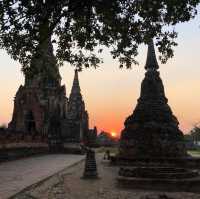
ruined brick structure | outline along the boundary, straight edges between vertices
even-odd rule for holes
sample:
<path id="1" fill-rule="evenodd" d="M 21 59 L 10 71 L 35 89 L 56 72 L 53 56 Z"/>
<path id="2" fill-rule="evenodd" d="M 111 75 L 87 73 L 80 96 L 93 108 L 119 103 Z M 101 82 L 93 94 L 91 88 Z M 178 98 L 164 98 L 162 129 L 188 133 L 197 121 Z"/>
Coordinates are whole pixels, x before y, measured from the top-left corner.
<path id="1" fill-rule="evenodd" d="M 9 124 L 9 129 L 15 131 L 34 134 L 40 134 L 44 135 L 47 134 L 49 123 L 49 119 L 55 112 L 58 113 L 60 118 L 64 118 L 66 114 L 67 104 L 67 100 L 66 96 L 65 87 L 61 85 L 61 79 L 55 57 L 53 54 L 53 48 L 50 38 L 44 44 L 38 47 L 36 55 L 32 59 L 29 71 L 25 72 L 25 84 L 20 86 L 16 94 L 14 101 L 14 108 L 12 120 Z"/>
<path id="2" fill-rule="evenodd" d="M 31 62 L 30 69 L 25 72 L 25 84 L 20 86 L 16 94 L 14 101 L 14 109 L 12 119 L 8 127 L 10 131 L 33 135 L 33 134 L 45 136 L 49 134 L 61 134 L 66 137 L 72 140 L 75 138 L 80 141 L 80 138 L 84 133 L 88 131 L 88 115 L 86 110 L 85 112 L 85 106 L 80 93 L 80 89 L 78 79 L 78 73 L 76 70 L 72 91 L 68 102 L 66 95 L 65 86 L 61 85 L 61 79 L 56 59 L 53 53 L 53 47 L 50 39 L 48 39 L 43 44 L 38 46 L 36 53 Z M 52 126 L 56 126 L 56 128 L 52 128 Z M 56 118 L 56 122 L 53 118 Z"/>
<path id="3" fill-rule="evenodd" d="M 88 138 L 89 129 L 88 118 L 88 114 L 85 108 L 85 104 L 82 97 L 79 83 L 78 74 L 78 70 L 75 70 L 75 72 L 73 84 L 69 98 L 68 107 L 67 111 L 66 118 L 63 123 L 62 130 L 62 135 L 67 142 L 87 142 Z"/>
<path id="4" fill-rule="evenodd" d="M 165 96 L 164 87 L 158 71 L 159 66 L 157 62 L 154 47 L 153 41 L 151 41 L 148 47 L 148 51 L 147 60 L 145 68 L 146 70 L 145 77 L 142 83 L 141 88 L 141 93 L 136 107 L 132 115 L 127 118 L 125 122 L 125 127 L 121 134 L 120 156 L 124 158 L 173 158 L 177 157 L 181 158 L 186 156 L 186 151 L 183 134 L 178 127 L 179 123 L 177 119 L 173 114 L 171 108 L 169 107 L 167 98 Z"/>
<path id="5" fill-rule="evenodd" d="M 187 152 L 185 146 L 183 134 L 178 127 L 179 123 L 177 119 L 173 114 L 171 109 L 168 104 L 168 100 L 165 96 L 164 87 L 158 70 L 159 68 L 156 58 L 153 41 L 151 41 L 148 46 L 148 54 L 145 68 L 146 70 L 145 77 L 141 86 L 141 94 L 133 114 L 126 119 L 125 123 L 125 127 L 122 133 L 120 143 L 120 153 L 115 161 L 121 166 L 117 177 L 118 185 L 123 188 L 162 191 L 183 191 L 192 192 L 199 189 L 200 180 L 199 179 L 199 173 L 190 168 L 184 168 L 189 163 L 193 162 L 194 158 L 187 156 Z"/>

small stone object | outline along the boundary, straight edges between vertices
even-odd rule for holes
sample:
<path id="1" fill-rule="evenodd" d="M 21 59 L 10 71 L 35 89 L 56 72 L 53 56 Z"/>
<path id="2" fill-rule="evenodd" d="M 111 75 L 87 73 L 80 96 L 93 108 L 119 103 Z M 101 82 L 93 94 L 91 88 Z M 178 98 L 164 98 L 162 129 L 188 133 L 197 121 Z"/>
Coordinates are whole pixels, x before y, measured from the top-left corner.
<path id="1" fill-rule="evenodd" d="M 97 167 L 96 163 L 95 152 L 93 150 L 89 149 L 87 149 L 86 159 L 85 164 L 85 168 L 84 173 L 82 178 L 85 179 L 97 179 L 98 177 Z"/>

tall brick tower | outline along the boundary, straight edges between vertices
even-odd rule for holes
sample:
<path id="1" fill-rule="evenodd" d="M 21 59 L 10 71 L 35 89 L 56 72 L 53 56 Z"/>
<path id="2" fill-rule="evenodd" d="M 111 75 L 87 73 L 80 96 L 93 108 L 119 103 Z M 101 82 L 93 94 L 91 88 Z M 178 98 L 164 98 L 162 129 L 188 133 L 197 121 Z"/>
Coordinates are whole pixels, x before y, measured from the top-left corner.
<path id="1" fill-rule="evenodd" d="M 14 99 L 14 107 L 12 119 L 8 127 L 11 131 L 18 132 L 22 132 L 26 134 L 33 134 L 46 135 L 49 129 L 49 125 L 50 117 L 56 114 L 57 117 L 61 120 L 66 117 L 67 101 L 65 87 L 61 85 L 61 79 L 56 59 L 53 53 L 53 48 L 50 37 L 37 47 L 36 53 L 31 62 L 30 67 L 25 73 L 25 84 L 20 86 L 18 90 Z"/>
<path id="2" fill-rule="evenodd" d="M 75 70 L 75 72 L 73 84 L 69 98 L 68 107 L 66 118 L 65 122 L 63 122 L 63 132 L 62 134 L 65 139 L 70 142 L 83 142 L 87 140 L 88 136 L 89 129 L 88 120 L 88 114 L 85 108 L 85 104 L 81 94 L 81 91 L 79 83 L 78 74 L 78 70 Z"/>

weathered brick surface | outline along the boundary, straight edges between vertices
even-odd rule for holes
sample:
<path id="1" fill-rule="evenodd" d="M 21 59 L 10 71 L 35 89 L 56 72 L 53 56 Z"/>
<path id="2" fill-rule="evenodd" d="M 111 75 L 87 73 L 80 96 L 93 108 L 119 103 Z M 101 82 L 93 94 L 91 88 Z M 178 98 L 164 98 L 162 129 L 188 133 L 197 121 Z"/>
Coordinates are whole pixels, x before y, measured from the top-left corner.
<path id="1" fill-rule="evenodd" d="M 132 115 L 127 118 L 125 122 L 125 127 L 122 132 L 121 141 L 121 148 L 120 153 L 121 157 L 128 158 L 169 158 L 186 157 L 186 151 L 183 134 L 178 127 L 179 123 L 177 119 L 173 114 L 171 109 L 167 102 L 169 102 L 165 96 L 164 86 L 160 77 L 160 73 L 157 71 L 158 67 L 154 48 L 153 43 L 149 44 L 147 61 L 145 69 L 146 69 L 145 77 L 141 85 L 141 92 L 140 97 Z"/>

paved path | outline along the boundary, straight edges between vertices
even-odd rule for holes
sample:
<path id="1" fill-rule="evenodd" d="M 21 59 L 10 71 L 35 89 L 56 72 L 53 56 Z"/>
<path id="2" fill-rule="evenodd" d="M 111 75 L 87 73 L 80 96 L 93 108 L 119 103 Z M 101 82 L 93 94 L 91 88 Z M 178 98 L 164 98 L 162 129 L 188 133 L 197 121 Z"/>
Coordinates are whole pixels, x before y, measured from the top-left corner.
<path id="1" fill-rule="evenodd" d="M 0 199 L 5 199 L 17 193 L 25 188 L 42 180 L 65 168 L 70 166 L 80 161 L 84 158 L 84 156 L 76 155 L 71 155 L 68 154 L 64 155 L 47 155 L 38 157 L 34 157 L 3 163 L 0 164 Z"/>

